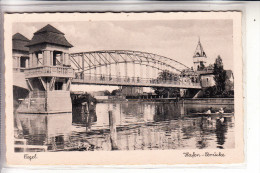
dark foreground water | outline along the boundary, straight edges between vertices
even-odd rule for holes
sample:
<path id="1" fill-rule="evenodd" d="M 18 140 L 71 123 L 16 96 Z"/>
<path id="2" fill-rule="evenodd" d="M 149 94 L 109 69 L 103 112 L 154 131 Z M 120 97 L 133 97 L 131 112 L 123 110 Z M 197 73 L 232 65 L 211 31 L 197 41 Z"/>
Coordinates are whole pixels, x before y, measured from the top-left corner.
<path id="1" fill-rule="evenodd" d="M 108 110 L 112 110 L 116 117 L 117 131 L 117 144 L 119 150 L 154 150 L 158 149 L 162 150 L 175 149 L 201 149 L 208 148 L 212 149 L 217 148 L 221 149 L 234 148 L 235 144 L 234 125 L 234 120 L 235 116 L 225 117 L 224 121 L 220 121 L 217 116 L 210 119 L 205 117 L 191 117 L 192 113 L 197 112 L 203 112 L 212 107 L 214 111 L 224 107 L 226 112 L 233 112 L 233 105 L 203 105 L 193 104 L 185 105 L 173 103 L 123 102 L 125 103 L 100 103 L 96 105 L 96 111 L 92 111 L 90 116 L 91 122 L 87 121 L 85 117 L 79 113 L 73 115 L 69 114 L 36 115 L 34 114 L 23 114 L 15 115 L 15 138 L 24 140 L 28 146 L 37 146 L 35 147 L 30 147 L 26 151 L 42 151 L 41 146 L 45 146 L 46 151 L 64 151 L 111 150 L 110 132 L 108 124 L 109 122 Z M 20 148 L 16 148 L 15 151 L 24 151 Z"/>

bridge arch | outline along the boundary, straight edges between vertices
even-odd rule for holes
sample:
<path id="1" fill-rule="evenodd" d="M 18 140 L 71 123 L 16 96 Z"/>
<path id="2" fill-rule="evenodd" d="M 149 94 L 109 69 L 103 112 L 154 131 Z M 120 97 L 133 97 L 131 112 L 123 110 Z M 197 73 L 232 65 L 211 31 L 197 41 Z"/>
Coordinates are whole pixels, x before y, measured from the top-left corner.
<path id="1" fill-rule="evenodd" d="M 91 51 L 87 52 L 71 53 L 70 57 L 72 64 L 71 64 L 75 71 L 87 74 L 92 74 L 96 75 L 99 74 L 121 76 L 125 76 L 125 77 L 129 76 L 129 72 L 135 73 L 131 75 L 135 78 L 135 75 L 142 75 L 142 71 L 147 74 L 146 78 L 150 73 L 150 78 L 156 78 L 156 77 L 160 71 L 167 70 L 174 73 L 180 73 L 184 70 L 190 69 L 187 66 L 173 59 L 163 56 L 151 53 L 138 51 L 126 50 L 102 50 L 100 51 Z M 155 73 L 151 77 L 151 72 Z M 110 73 L 114 70 L 114 74 Z"/>

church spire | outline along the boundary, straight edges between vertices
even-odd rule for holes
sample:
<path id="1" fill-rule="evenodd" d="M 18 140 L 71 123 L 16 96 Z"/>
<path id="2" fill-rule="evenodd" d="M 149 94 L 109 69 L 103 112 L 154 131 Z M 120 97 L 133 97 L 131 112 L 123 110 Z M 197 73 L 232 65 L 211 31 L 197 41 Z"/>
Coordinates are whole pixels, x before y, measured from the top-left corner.
<path id="1" fill-rule="evenodd" d="M 207 58 L 206 54 L 200 41 L 200 36 L 198 39 L 198 43 L 195 50 L 193 57 L 193 65 L 194 65 L 193 69 L 196 70 L 203 70 L 205 67 L 206 62 Z"/>
<path id="2" fill-rule="evenodd" d="M 205 53 L 202 45 L 200 41 L 200 37 L 199 37 L 197 46 L 195 51 L 193 57 L 203 57 L 207 58 L 206 53 Z"/>

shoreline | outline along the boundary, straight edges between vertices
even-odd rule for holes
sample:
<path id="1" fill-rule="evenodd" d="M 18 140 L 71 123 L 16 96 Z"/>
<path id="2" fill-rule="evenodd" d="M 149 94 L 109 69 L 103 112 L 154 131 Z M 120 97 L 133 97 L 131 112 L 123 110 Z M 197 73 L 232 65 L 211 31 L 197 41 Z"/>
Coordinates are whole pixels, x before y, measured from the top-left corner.
<path id="1" fill-rule="evenodd" d="M 102 100 L 98 100 L 98 103 L 108 103 L 125 102 L 142 102 L 155 103 L 159 102 L 166 103 L 187 104 L 203 104 L 224 105 L 222 104 L 230 105 L 234 105 L 234 98 L 185 98 L 181 99 L 171 98 L 167 98 L 163 99 L 161 98 L 159 99 L 119 99 L 121 100 L 117 99 L 111 100 L 113 99 Z"/>

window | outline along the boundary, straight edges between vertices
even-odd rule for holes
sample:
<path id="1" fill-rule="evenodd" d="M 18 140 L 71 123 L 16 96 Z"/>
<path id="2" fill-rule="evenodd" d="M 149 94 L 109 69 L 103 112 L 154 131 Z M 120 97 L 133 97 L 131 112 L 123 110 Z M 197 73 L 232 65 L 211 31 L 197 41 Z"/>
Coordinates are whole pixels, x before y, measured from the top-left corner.
<path id="1" fill-rule="evenodd" d="M 62 90 L 63 82 L 55 82 L 55 90 Z"/>
<path id="2" fill-rule="evenodd" d="M 37 62 L 37 66 L 42 66 L 43 64 L 43 56 L 42 52 L 38 52 L 37 54 L 36 52 Z"/>
<path id="3" fill-rule="evenodd" d="M 60 65 L 62 65 L 62 56 L 61 58 L 62 52 L 58 51 L 54 51 L 53 54 L 53 66 Z"/>
<path id="4" fill-rule="evenodd" d="M 20 60 L 20 67 L 22 68 L 26 68 L 26 61 L 27 57 L 21 57 Z"/>

